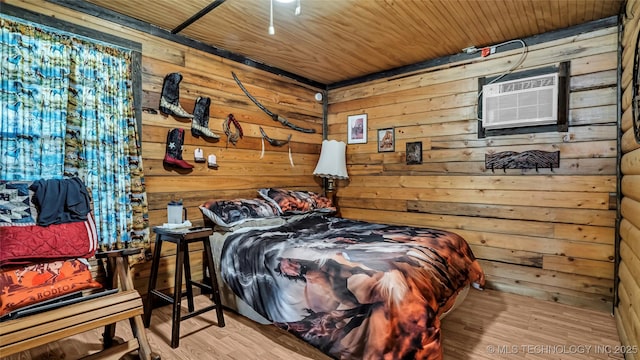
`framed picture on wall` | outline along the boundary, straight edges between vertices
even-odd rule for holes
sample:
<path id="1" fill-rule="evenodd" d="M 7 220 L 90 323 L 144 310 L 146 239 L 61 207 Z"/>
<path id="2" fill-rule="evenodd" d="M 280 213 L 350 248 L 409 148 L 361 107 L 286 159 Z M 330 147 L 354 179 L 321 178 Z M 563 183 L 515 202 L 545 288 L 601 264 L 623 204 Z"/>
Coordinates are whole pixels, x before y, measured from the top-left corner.
<path id="1" fill-rule="evenodd" d="M 347 124 L 348 130 L 348 144 L 363 144 L 367 143 L 367 114 L 361 114 L 357 115 L 352 115 L 348 116 L 348 120 Z"/>
<path id="2" fill-rule="evenodd" d="M 379 129 L 377 138 L 378 140 L 378 152 L 393 152 L 395 149 L 395 141 L 394 128 L 387 128 L 385 129 Z"/>
<path id="3" fill-rule="evenodd" d="M 406 165 L 415 164 L 422 164 L 422 141 L 419 142 L 414 142 L 406 143 Z"/>

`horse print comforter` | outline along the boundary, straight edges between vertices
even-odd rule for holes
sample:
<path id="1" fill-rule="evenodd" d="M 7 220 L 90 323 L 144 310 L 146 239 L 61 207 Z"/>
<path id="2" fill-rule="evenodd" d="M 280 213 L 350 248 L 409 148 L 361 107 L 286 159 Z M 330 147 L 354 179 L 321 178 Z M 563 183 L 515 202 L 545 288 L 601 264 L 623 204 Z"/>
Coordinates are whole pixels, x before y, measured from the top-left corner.
<path id="1" fill-rule="evenodd" d="M 235 293 L 264 317 L 337 359 L 442 359 L 439 316 L 451 307 L 459 291 L 468 285 L 484 286 L 484 274 L 465 240 L 456 234 L 439 230 L 369 223 L 327 216 L 313 216 L 268 229 L 253 229 L 228 236 L 222 251 L 221 266 L 222 277 Z"/>

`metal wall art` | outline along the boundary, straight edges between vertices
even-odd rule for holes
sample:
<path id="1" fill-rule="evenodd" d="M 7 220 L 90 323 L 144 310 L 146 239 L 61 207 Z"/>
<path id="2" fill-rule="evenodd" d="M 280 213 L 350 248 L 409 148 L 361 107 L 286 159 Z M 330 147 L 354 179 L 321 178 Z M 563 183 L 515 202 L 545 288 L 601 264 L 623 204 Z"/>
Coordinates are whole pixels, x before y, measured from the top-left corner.
<path id="1" fill-rule="evenodd" d="M 519 152 L 506 151 L 493 154 L 485 154 L 485 169 L 491 169 L 493 173 L 497 169 L 501 169 L 506 172 L 506 169 L 536 169 L 537 172 L 539 168 L 549 168 L 552 170 L 559 167 L 560 157 L 560 151 L 550 152 L 535 150 L 531 150 L 518 153 Z"/>

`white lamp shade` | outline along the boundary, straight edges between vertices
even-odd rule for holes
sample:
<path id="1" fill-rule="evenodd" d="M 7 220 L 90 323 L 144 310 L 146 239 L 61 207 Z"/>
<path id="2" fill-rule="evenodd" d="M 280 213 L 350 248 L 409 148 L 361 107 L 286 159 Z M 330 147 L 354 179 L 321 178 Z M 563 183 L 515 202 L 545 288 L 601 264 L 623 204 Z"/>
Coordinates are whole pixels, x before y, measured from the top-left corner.
<path id="1" fill-rule="evenodd" d="M 319 160 L 313 174 L 320 177 L 334 179 L 348 179 L 346 164 L 346 145 L 343 141 L 329 140 L 323 140 L 322 145 L 321 152 Z"/>

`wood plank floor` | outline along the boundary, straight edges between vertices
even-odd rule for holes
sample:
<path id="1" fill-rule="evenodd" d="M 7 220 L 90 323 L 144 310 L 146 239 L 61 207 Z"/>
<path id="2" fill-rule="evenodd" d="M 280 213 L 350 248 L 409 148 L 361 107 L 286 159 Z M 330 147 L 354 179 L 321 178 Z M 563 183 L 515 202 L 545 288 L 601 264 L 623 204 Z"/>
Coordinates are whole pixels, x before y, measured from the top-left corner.
<path id="1" fill-rule="evenodd" d="M 443 320 L 444 359 L 625 359 L 622 355 L 606 351 L 620 345 L 613 317 L 607 314 L 490 290 L 478 291 L 471 289 L 464 303 Z M 147 331 L 152 349 L 164 360 L 201 360 L 205 359 L 226 360 L 265 360 L 276 359 L 291 360 L 306 359 L 325 360 L 330 358 L 293 336 L 270 325 L 260 325 L 232 312 L 225 312 L 226 327 L 217 328 L 215 310 L 182 322 L 179 348 L 171 349 L 169 345 L 170 323 L 170 306 L 154 309 L 151 326 Z M 100 330 L 94 330 L 19 354 L 4 358 L 8 360 L 76 359 L 100 349 Z M 126 322 L 118 325 L 117 336 L 126 339 L 132 338 Z M 198 295 L 195 307 L 208 304 L 208 298 Z"/>

